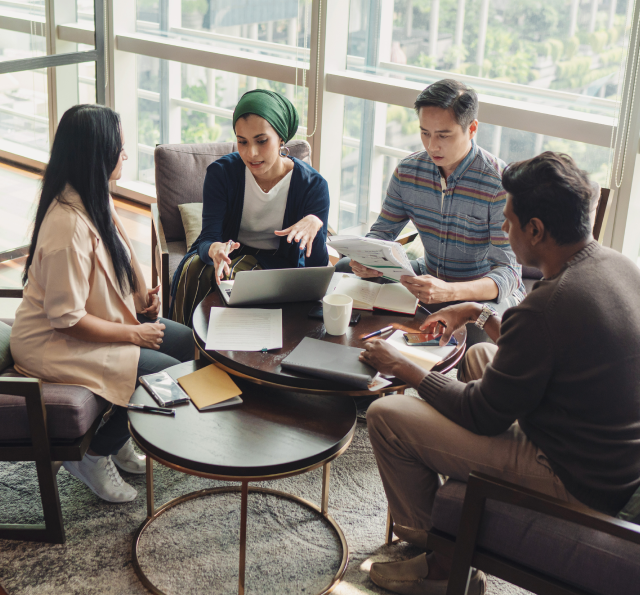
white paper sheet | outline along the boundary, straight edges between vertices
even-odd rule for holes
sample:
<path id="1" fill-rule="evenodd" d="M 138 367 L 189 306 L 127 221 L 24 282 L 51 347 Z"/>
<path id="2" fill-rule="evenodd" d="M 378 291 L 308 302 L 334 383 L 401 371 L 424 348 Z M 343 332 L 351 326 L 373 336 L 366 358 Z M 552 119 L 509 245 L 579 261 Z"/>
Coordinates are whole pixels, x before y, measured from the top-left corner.
<path id="1" fill-rule="evenodd" d="M 282 335 L 282 309 L 236 309 L 223 307 L 219 308 L 211 308 L 209 326 L 206 341 L 206 350 L 259 351 L 266 349 L 281 349 L 283 344 Z"/>
<path id="2" fill-rule="evenodd" d="M 403 338 L 404 332 L 397 329 L 392 335 L 387 338 L 388 343 L 397 349 L 407 358 L 426 370 L 430 370 L 433 366 L 448 357 L 457 347 L 448 345 L 443 347 L 437 346 L 408 346 Z"/>
<path id="3" fill-rule="evenodd" d="M 340 253 L 347 256 L 363 265 L 381 272 L 386 278 L 398 281 L 402 275 L 416 276 L 407 256 L 401 245 L 396 242 L 391 242 L 377 239 L 354 236 L 334 236 L 327 238 L 327 243 Z"/>

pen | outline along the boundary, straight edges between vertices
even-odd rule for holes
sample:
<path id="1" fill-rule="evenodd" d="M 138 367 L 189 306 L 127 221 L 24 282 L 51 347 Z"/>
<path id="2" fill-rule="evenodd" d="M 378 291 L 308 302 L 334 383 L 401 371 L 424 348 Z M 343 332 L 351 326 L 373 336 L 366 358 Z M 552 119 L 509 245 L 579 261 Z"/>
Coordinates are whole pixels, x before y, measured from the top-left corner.
<path id="1" fill-rule="evenodd" d="M 175 416 L 175 409 L 161 408 L 146 405 L 136 404 L 128 404 L 127 409 L 148 413 L 153 413 L 171 416 Z"/>
<path id="2" fill-rule="evenodd" d="M 361 338 L 363 339 L 360 340 L 365 340 L 376 336 L 383 335 L 381 334 L 391 331 L 389 330 L 393 330 L 393 326 L 388 326 L 381 329 L 371 333 Z"/>
<path id="3" fill-rule="evenodd" d="M 225 260 L 221 261 L 218 267 L 217 274 L 218 279 L 220 278 L 224 269 L 224 261 Z M 231 247 L 234 243 L 233 240 L 229 240 L 226 245 L 225 248 L 225 256 L 229 254 Z"/>

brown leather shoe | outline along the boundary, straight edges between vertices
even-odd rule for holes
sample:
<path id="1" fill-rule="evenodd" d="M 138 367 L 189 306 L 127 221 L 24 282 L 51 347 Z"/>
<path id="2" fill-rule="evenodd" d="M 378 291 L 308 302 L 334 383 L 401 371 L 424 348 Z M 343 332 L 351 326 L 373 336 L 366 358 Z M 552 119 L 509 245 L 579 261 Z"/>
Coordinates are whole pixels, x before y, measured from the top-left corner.
<path id="1" fill-rule="evenodd" d="M 403 595 L 446 595 L 448 580 L 428 580 L 429 568 L 426 554 L 422 554 L 412 559 L 399 562 L 377 563 L 371 564 L 370 577 L 375 584 L 388 590 Z M 486 575 L 482 572 L 474 569 L 471 575 L 467 595 L 484 595 L 486 588 Z"/>
<path id="2" fill-rule="evenodd" d="M 394 524 L 393 529 L 394 534 L 402 540 L 423 549 L 428 550 L 427 541 L 428 532 L 425 530 Z"/>

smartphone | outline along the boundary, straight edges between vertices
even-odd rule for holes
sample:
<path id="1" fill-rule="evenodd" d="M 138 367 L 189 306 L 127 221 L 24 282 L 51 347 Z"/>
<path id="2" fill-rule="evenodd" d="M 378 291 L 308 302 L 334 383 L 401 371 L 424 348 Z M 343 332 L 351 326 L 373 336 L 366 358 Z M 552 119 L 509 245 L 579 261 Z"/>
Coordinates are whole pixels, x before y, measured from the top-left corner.
<path id="1" fill-rule="evenodd" d="M 323 309 L 322 305 L 314 306 L 309 312 L 307 317 L 312 318 L 323 320 Z M 357 324 L 361 318 L 361 313 L 352 311 L 350 322 L 350 326 Z"/>
<path id="2" fill-rule="evenodd" d="M 165 372 L 160 372 L 139 377 L 140 382 L 147 390 L 157 403 L 162 407 L 171 407 L 181 404 L 190 402 L 190 398 L 176 382 Z"/>
<path id="3" fill-rule="evenodd" d="M 408 346 L 440 346 L 441 334 L 434 338 L 433 334 L 427 333 L 405 333 L 403 337 Z M 457 345 L 457 340 L 452 336 L 448 344 L 449 345 Z"/>

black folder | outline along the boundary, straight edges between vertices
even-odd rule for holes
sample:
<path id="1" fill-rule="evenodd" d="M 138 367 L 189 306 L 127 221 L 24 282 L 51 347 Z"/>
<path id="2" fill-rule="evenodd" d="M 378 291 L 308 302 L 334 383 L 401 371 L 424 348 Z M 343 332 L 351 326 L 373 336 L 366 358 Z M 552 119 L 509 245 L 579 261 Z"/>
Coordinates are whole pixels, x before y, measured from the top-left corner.
<path id="1" fill-rule="evenodd" d="M 374 368 L 358 360 L 362 349 L 332 343 L 311 338 L 305 337 L 297 347 L 281 362 L 281 367 L 346 384 L 362 389 L 367 389 L 377 373 Z"/>

